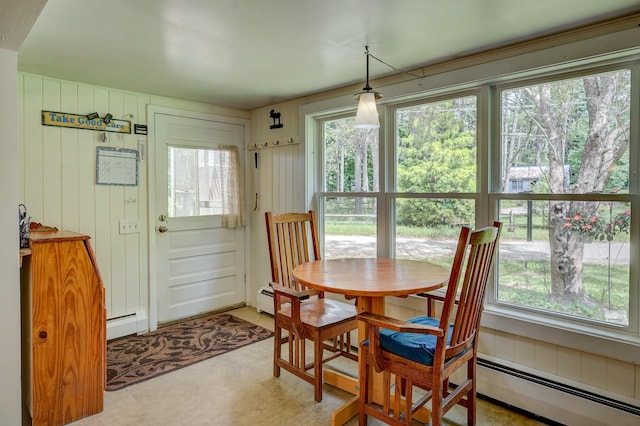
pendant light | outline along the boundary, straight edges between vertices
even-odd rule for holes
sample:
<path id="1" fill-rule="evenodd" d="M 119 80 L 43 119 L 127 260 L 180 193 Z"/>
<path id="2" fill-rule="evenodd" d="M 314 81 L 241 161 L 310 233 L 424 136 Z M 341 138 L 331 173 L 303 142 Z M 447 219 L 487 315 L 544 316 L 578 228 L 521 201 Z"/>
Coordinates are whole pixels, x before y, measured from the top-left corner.
<path id="1" fill-rule="evenodd" d="M 363 91 L 355 95 L 359 102 L 356 115 L 355 127 L 363 129 L 375 129 L 380 127 L 379 119 L 376 104 L 376 100 L 382 98 L 382 95 L 371 88 L 369 84 L 369 55 L 370 57 L 368 46 L 365 46 L 366 64 L 366 83 Z"/>

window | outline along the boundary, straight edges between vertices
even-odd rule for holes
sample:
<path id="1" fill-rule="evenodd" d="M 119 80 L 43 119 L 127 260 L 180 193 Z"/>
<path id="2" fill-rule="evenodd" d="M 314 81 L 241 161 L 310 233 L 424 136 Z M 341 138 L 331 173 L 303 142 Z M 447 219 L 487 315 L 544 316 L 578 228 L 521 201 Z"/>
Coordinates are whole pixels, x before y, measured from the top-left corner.
<path id="1" fill-rule="evenodd" d="M 395 140 L 396 154 L 394 163 L 396 191 L 394 195 L 392 211 L 396 222 L 391 226 L 395 231 L 394 258 L 429 259 L 434 262 L 450 265 L 456 245 L 460 225 L 472 225 L 475 220 L 475 200 L 468 195 L 475 193 L 477 188 L 477 139 L 476 135 L 477 113 L 477 96 L 465 96 L 403 107 L 395 109 Z"/>
<path id="2" fill-rule="evenodd" d="M 637 177 L 630 168 L 637 153 L 630 148 L 633 106 L 632 75 L 638 69 L 637 65 L 584 69 L 527 80 L 501 81 L 500 86 L 487 83 L 467 92 L 454 92 L 379 105 L 382 127 L 379 131 L 360 131 L 353 128 L 353 118 L 342 115 L 322 119 L 320 177 L 316 191 L 319 212 L 324 216 L 325 258 L 369 256 L 424 259 L 450 265 L 459 226 L 489 223 L 497 217 L 504 225 L 495 279 L 488 291 L 488 314 L 493 324 L 507 317 L 521 321 L 512 329 L 522 333 L 528 323 L 551 324 L 558 328 L 633 339 L 637 338 L 639 317 L 638 273 L 631 261 L 633 245 L 640 245 L 640 234 L 634 231 L 639 199 Z"/>
<path id="3" fill-rule="evenodd" d="M 499 97 L 501 105 L 500 151 L 501 179 L 497 187 L 500 217 L 506 226 L 500 247 L 499 277 L 495 295 L 496 302 L 614 326 L 628 326 L 630 299 L 630 246 L 631 200 L 629 196 L 630 71 L 623 69 L 501 89 Z M 528 182 L 527 188 L 518 182 Z"/>
<path id="4" fill-rule="evenodd" d="M 378 194 L 379 189 L 378 134 L 376 130 L 355 129 L 355 118 L 346 118 L 326 121 L 323 127 L 323 151 L 324 155 L 323 170 L 323 179 L 324 195 L 323 199 L 324 239 L 324 257 L 328 259 L 344 257 L 375 257 L 377 253 L 377 237 L 376 239 Z"/>
<path id="5" fill-rule="evenodd" d="M 431 254 L 430 259 L 447 264 L 451 262 L 460 224 L 474 224 L 477 174 L 476 142 L 477 100 L 475 94 L 416 105 L 398 107 L 395 111 L 396 122 L 394 155 L 387 157 L 393 159 L 393 164 L 379 164 L 385 149 L 378 144 L 379 131 L 355 129 L 353 117 L 323 121 L 323 179 L 322 208 L 325 258 L 391 256 L 399 258 L 425 258 L 425 251 Z M 388 185 L 396 191 L 381 191 L 381 172 L 387 179 Z M 378 221 L 380 217 L 393 217 L 388 226 Z M 433 253 L 438 253 L 438 260 L 434 260 Z M 390 177 L 391 169 L 396 172 Z"/>

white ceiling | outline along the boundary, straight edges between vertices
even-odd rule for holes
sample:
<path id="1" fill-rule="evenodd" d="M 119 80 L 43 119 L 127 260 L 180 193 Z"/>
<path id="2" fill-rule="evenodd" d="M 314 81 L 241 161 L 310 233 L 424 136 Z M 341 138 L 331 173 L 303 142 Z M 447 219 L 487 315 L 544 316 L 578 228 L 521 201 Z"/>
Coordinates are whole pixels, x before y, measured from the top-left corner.
<path id="1" fill-rule="evenodd" d="M 321 0 L 51 0 L 46 4 L 18 52 L 18 68 L 22 71 L 103 86 L 250 110 L 300 96 L 363 82 L 365 75 L 364 45 L 369 45 L 372 54 L 398 69 L 405 70 L 519 41 L 640 10 L 640 0 Z M 393 74 L 394 69 L 371 59 L 371 79 Z M 0 0 L 14 4 L 17 0 Z"/>

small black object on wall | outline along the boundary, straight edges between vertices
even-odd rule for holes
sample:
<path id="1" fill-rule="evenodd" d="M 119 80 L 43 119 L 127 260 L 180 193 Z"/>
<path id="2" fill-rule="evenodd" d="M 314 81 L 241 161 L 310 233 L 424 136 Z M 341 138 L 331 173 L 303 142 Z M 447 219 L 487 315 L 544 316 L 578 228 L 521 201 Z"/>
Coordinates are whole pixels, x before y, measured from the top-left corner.
<path id="1" fill-rule="evenodd" d="M 19 216 L 19 234 L 20 248 L 28 248 L 29 246 L 30 217 L 27 216 L 27 210 L 25 204 L 18 204 Z"/>
<path id="2" fill-rule="evenodd" d="M 284 125 L 280 122 L 281 112 L 276 112 L 273 108 L 270 112 L 270 119 L 271 117 L 273 119 L 273 123 L 270 127 L 270 129 L 282 128 L 283 126 Z"/>

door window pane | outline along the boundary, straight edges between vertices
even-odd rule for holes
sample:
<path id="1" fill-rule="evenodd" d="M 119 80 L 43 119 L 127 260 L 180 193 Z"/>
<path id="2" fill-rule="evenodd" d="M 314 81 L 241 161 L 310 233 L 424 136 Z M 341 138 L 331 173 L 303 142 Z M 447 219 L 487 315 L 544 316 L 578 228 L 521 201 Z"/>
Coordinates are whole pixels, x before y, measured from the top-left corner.
<path id="1" fill-rule="evenodd" d="M 213 150 L 177 147 L 168 147 L 168 209 L 170 217 L 182 217 L 212 215 L 220 215 L 226 213 L 223 204 L 223 190 L 226 186 L 225 181 L 228 177 L 229 152 L 222 150 Z"/>

